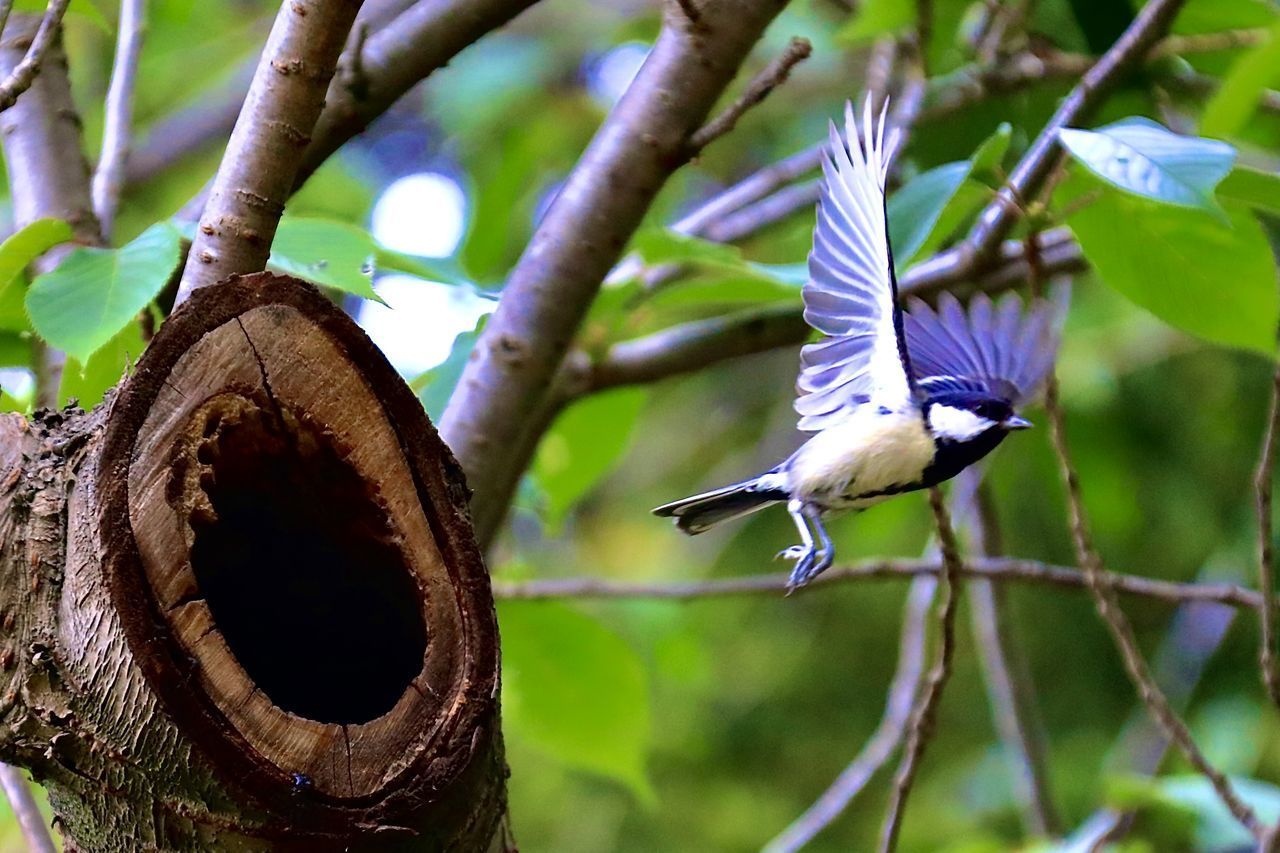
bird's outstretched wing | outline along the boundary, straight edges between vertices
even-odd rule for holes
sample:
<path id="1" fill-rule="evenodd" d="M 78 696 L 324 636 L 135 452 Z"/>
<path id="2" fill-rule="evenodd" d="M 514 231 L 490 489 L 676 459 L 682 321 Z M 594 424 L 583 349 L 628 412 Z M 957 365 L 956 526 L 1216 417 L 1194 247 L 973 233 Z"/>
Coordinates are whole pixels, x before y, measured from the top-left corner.
<path id="1" fill-rule="evenodd" d="M 857 408 L 868 403 L 897 409 L 912 397 L 913 385 L 887 230 L 884 185 L 889 157 L 896 143 L 896 132 L 886 142 L 883 110 L 876 128 L 869 100 L 865 106 L 861 142 L 851 105 L 846 105 L 844 140 L 833 123 L 830 129 L 831 145 L 823 164 L 825 179 L 821 192 L 812 252 L 809 257 L 809 279 L 802 290 L 806 321 L 827 337 L 802 349 L 796 408 L 801 431 L 819 431 L 841 420 Z"/>
<path id="2" fill-rule="evenodd" d="M 1057 350 L 1069 289 L 1065 286 L 1056 288 L 1048 299 L 1038 299 L 1026 310 L 1020 297 L 1010 292 L 994 303 L 985 293 L 971 298 L 967 313 L 952 294 L 941 294 L 936 311 L 920 300 L 914 298 L 904 319 L 905 337 L 911 354 L 914 379 L 923 393 L 932 394 L 950 390 L 971 390 L 1005 398 L 1017 406 L 1033 396 L 1051 367 Z"/>

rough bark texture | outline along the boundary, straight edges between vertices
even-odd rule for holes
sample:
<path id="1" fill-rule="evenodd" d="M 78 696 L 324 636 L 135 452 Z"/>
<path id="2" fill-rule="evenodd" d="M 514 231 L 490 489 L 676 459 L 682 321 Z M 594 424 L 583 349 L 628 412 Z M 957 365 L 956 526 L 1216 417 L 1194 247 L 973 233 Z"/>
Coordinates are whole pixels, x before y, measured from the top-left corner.
<path id="1" fill-rule="evenodd" d="M 20 228 L 44 217 L 69 221 L 79 244 L 100 245 L 101 239 L 98 222 L 94 215 L 90 195 L 89 167 L 82 150 L 80 121 L 72 101 L 66 57 L 59 38 L 51 45 L 38 75 L 12 106 L 0 114 L 0 132 L 9 181 L 15 227 Z M 12 14 L 0 39 L 0 74 L 8 74 L 21 63 L 42 22 L 40 15 Z M 33 364 L 36 370 L 38 405 L 55 406 L 64 360 L 63 354 L 38 342 Z M 71 249 L 70 245 L 53 249 L 32 265 L 37 274 L 53 270 Z"/>
<path id="2" fill-rule="evenodd" d="M 215 179 L 191 249 L 178 296 L 179 304 L 194 290 L 217 282 L 230 275 L 263 270 L 285 202 L 291 192 L 302 154 L 308 146 L 340 53 L 360 5 L 359 0 L 288 0 L 282 4 Z"/>
<path id="3" fill-rule="evenodd" d="M 312 288 L 296 280 L 259 273 L 198 293 L 164 325 L 133 373 L 99 409 L 0 418 L 0 759 L 27 767 L 46 787 L 70 850 L 483 850 L 494 842 L 505 806 L 505 772 L 497 713 L 498 643 L 487 577 L 470 529 L 461 474 L 408 388 L 358 327 Z"/>
<path id="4" fill-rule="evenodd" d="M 476 347 L 441 422 L 441 432 L 463 465 L 475 494 L 473 511 L 480 541 L 488 541 L 506 512 L 505 495 L 516 478 L 522 433 L 531 411 L 536 411 L 599 287 L 665 181 L 691 154 L 690 142 L 770 21 L 785 5 L 784 0 L 723 0 L 704 4 L 695 23 L 678 7 L 669 3 L 663 30 L 636 79 L 611 113 L 559 193 L 509 278 L 501 301 Z"/>

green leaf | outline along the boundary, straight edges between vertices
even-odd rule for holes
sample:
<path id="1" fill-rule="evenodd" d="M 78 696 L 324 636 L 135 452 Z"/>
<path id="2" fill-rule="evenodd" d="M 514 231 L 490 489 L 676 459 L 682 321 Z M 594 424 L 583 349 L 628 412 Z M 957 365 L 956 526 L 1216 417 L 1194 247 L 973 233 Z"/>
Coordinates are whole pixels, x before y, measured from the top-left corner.
<path id="1" fill-rule="evenodd" d="M 1272 0 L 1190 0 L 1178 14 L 1170 31 L 1177 34 L 1191 34 L 1217 32 L 1225 30 L 1260 27 L 1269 25 L 1275 21 L 1277 16 L 1276 8 Z"/>
<path id="2" fill-rule="evenodd" d="M 622 639 L 585 614 L 560 603 L 506 601 L 498 609 L 502 637 L 503 725 L 512 736 L 525 739 L 570 766 L 611 777 L 629 786 L 644 802 L 655 799 L 644 768 L 650 737 L 650 700 L 646 673 L 639 657 Z"/>
<path id="3" fill-rule="evenodd" d="M 1000 166 L 1009 148 L 1012 137 L 1012 125 L 1007 122 L 1002 122 L 992 134 L 980 144 L 971 158 L 971 174 L 980 174 L 993 171 Z"/>
<path id="4" fill-rule="evenodd" d="M 1123 190 L 1156 201 L 1214 211 L 1219 210 L 1213 194 L 1214 188 L 1230 170 L 1235 158 L 1235 150 L 1228 144 L 1214 140 L 1180 136 L 1145 118 L 1129 118 L 1093 131 L 1065 128 L 1059 131 L 1060 140 L 1073 157 L 1102 179 Z"/>
<path id="5" fill-rule="evenodd" d="M 1218 194 L 1221 198 L 1238 201 L 1254 208 L 1280 215 L 1280 175 L 1243 166 L 1237 166 L 1223 180 L 1218 189 Z"/>
<path id="6" fill-rule="evenodd" d="M 1254 848 L 1254 841 L 1250 833 L 1236 821 L 1224 805 L 1209 781 L 1200 775 L 1189 774 L 1159 779 L 1158 784 L 1159 795 L 1167 801 L 1187 809 L 1197 817 L 1195 850 L 1206 851 L 1225 851 Z M 1280 817 L 1280 789 L 1270 783 L 1248 778 L 1232 777 L 1230 781 L 1240 798 L 1255 811 L 1259 820 L 1265 825 L 1274 824 Z"/>
<path id="7" fill-rule="evenodd" d="M 89 358 L 86 363 L 70 357 L 63 372 L 58 399 L 63 406 L 74 397 L 82 408 L 88 409 L 100 403 L 107 390 L 115 386 L 138 359 L 146 346 L 138 322 L 130 322 Z"/>
<path id="8" fill-rule="evenodd" d="M 903 270 L 918 253 L 941 216 L 943 209 L 970 174 L 969 161 L 959 161 L 940 166 L 918 175 L 890 197 L 887 204 L 889 238 L 894 250 L 895 265 L 899 271 Z"/>
<path id="9" fill-rule="evenodd" d="M 895 32 L 913 24 L 915 20 L 916 10 L 914 0 L 866 0 L 858 5 L 852 17 L 837 33 L 837 39 L 851 44 L 867 41 L 882 35 Z"/>
<path id="10" fill-rule="evenodd" d="M 387 248 L 375 242 L 374 251 L 374 262 L 379 272 L 398 272 L 428 281 L 454 285 L 466 285 L 470 283 L 463 272 L 452 259 L 423 258 Z"/>
<path id="11" fill-rule="evenodd" d="M 1244 128 L 1255 111 L 1265 89 L 1280 79 L 1280 23 L 1269 31 L 1267 41 L 1244 53 L 1232 66 L 1221 86 L 1206 105 L 1201 121 L 1201 132 L 1210 136 L 1225 137 L 1234 135 Z"/>
<path id="12" fill-rule="evenodd" d="M 179 234 L 165 221 L 152 226 L 131 242 L 117 249 L 77 248 L 54 271 L 36 278 L 27 292 L 26 307 L 35 331 L 49 342 L 83 363 L 137 316 L 160 292 L 179 261 Z"/>
<path id="13" fill-rule="evenodd" d="M 1003 159 L 1011 141 L 1011 125 L 1003 122 L 993 134 L 978 147 L 969 161 L 959 161 L 943 165 L 916 176 L 890 198 L 887 204 L 890 238 L 894 251 L 895 265 L 898 271 L 904 270 L 917 260 L 937 249 L 990 195 L 989 191 L 970 177 L 976 173 L 992 173 Z"/>
<path id="14" fill-rule="evenodd" d="M 1261 226 L 1246 209 L 1229 208 L 1226 223 L 1203 211 L 1154 203 L 1102 188 L 1099 198 L 1074 212 L 1067 220 L 1086 257 L 1104 282 L 1173 326 L 1215 342 L 1274 354 L 1277 311 L 1277 285 L 1275 261 Z"/>
<path id="15" fill-rule="evenodd" d="M 369 232 L 346 223 L 331 220 L 303 218 L 285 218 L 281 222 L 273 242 L 269 265 L 282 272 L 300 277 L 318 285 L 331 287 L 365 298 L 381 302 L 372 286 L 376 245 Z"/>
<path id="16" fill-rule="evenodd" d="M 642 230 L 634 237 L 633 248 L 648 265 L 671 263 L 727 266 L 736 268 L 744 264 L 741 253 L 736 247 L 680 233 L 665 227 Z"/>
<path id="17" fill-rule="evenodd" d="M 574 404 L 560 416 L 541 442 L 532 469 L 537 482 L 546 496 L 548 524 L 557 527 L 568 512 L 617 462 L 629 446 L 632 433 L 648 396 L 644 388 L 624 388 L 590 396 Z"/>
<path id="18" fill-rule="evenodd" d="M 31 363 L 31 347 L 30 336 L 16 332 L 8 331 L 0 331 L 0 367 L 29 367 Z"/>
<path id="19" fill-rule="evenodd" d="M 417 377 L 411 384 L 432 421 L 437 423 L 442 415 L 468 361 L 475 344 L 487 321 L 487 315 L 480 318 L 474 330 L 461 333 L 455 338 L 449 355 L 444 362 Z"/>
<path id="20" fill-rule="evenodd" d="M 72 227 L 61 219 L 42 219 L 31 223 L 14 233 L 0 245 L 0 329 L 15 331 L 27 331 L 30 327 L 24 306 L 24 272 L 27 267 L 51 248 L 73 239 Z"/>

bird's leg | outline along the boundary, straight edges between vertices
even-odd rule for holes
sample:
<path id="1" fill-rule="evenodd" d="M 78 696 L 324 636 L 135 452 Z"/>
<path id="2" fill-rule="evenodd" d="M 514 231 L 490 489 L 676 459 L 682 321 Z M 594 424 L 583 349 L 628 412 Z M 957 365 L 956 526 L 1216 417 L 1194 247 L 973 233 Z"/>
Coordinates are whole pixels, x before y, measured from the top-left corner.
<path id="1" fill-rule="evenodd" d="M 774 559 L 802 560 L 814 551 L 814 541 L 808 525 L 808 521 L 803 509 L 804 505 L 802 501 L 795 499 L 788 501 L 787 508 L 801 538 L 803 544 L 791 546 L 779 552 Z"/>
<path id="2" fill-rule="evenodd" d="M 834 548 L 821 516 L 821 510 L 810 504 L 806 504 L 802 510 L 804 516 L 807 520 L 817 541 L 817 548 L 812 563 L 805 575 L 797 579 L 794 575 L 791 582 L 792 588 L 804 585 L 831 566 L 834 558 Z"/>
<path id="3" fill-rule="evenodd" d="M 821 510 L 813 505 L 794 499 L 788 502 L 788 510 L 800 534 L 803 544 L 789 547 L 777 556 L 797 561 L 788 581 L 788 592 L 806 584 L 832 564 L 834 554 L 832 544 L 821 518 Z"/>

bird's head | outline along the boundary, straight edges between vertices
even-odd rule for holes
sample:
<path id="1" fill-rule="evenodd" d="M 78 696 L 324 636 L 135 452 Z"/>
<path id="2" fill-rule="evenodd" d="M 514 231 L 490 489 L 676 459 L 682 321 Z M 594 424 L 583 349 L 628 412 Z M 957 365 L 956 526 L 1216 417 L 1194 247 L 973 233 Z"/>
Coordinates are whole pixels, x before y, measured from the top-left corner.
<path id="1" fill-rule="evenodd" d="M 1009 400 L 971 391 L 963 391 L 938 395 L 929 400 L 926 411 L 929 429 L 935 439 L 947 442 L 961 443 L 971 441 L 997 430 L 999 436 L 1009 431 L 1029 428 L 1032 424 L 1016 414 Z"/>

